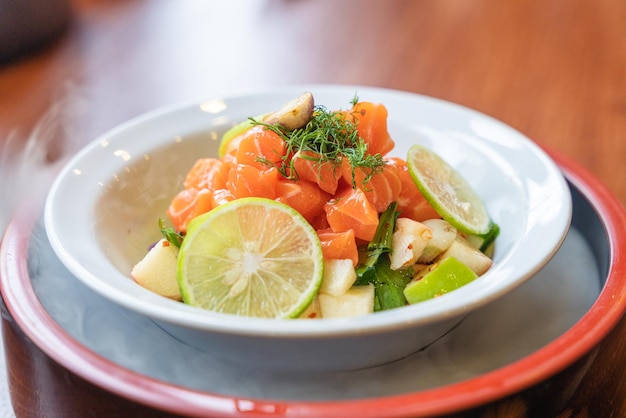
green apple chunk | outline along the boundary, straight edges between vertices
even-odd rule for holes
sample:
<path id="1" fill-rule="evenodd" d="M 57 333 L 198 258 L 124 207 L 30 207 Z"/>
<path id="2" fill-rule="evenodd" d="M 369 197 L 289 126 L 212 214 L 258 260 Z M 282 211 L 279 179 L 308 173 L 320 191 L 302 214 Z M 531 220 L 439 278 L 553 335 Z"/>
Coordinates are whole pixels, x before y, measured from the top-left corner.
<path id="1" fill-rule="evenodd" d="M 417 273 L 413 280 L 404 288 L 404 294 L 409 304 L 413 304 L 437 297 L 455 290 L 476 279 L 478 275 L 468 267 L 454 257 L 448 257 L 429 266 Z"/>

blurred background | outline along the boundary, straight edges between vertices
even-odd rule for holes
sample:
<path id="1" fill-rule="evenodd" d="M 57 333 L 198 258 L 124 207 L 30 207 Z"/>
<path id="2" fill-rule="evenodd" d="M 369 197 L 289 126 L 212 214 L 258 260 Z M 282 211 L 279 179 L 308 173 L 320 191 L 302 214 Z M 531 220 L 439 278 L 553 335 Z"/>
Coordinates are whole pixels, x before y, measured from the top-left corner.
<path id="1" fill-rule="evenodd" d="M 0 138 L 16 132 L 24 137 L 47 110 L 61 100 L 77 99 L 86 103 L 83 116 L 75 108 L 70 129 L 81 133 L 80 144 L 125 120 L 154 108 L 177 102 L 273 85 L 303 83 L 344 83 L 370 85 L 406 90 L 456 102 L 494 116 L 543 144 L 553 147 L 591 168 L 623 199 L 626 195 L 626 182 L 613 179 L 614 168 L 594 163 L 617 153 L 626 156 L 624 117 L 626 110 L 626 44 L 623 27 L 626 6 L 623 1 L 514 0 L 505 2 L 490 0 L 394 0 L 390 1 L 274 0 L 20 0 L 0 0 L 0 55 L 6 56 L 0 68 Z"/>
<path id="2" fill-rule="evenodd" d="M 622 0 L 341 0 L 0 0 L 0 191 L 0 231 L 23 198 L 44 196 L 51 179 L 65 159 L 97 136 L 134 116 L 171 104 L 288 84 L 321 83 L 378 86 L 428 95 L 470 107 L 509 124 L 537 142 L 580 163 L 608 187 L 622 203 L 626 203 L 626 177 L 621 172 L 626 154 L 626 2 Z M 581 388 L 584 395 L 600 393 L 592 382 Z M 602 378 L 612 372 L 613 357 L 599 372 Z M 596 400 L 596 405 L 607 405 L 602 411 L 617 411 L 615 405 Z M 577 405 L 579 411 L 588 411 L 588 396 Z"/>

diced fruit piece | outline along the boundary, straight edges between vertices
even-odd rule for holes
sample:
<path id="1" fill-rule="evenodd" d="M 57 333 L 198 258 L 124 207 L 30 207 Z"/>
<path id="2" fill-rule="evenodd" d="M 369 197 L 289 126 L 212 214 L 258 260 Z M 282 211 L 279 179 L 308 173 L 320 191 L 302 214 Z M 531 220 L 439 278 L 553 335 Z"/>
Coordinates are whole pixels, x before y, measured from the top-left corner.
<path id="1" fill-rule="evenodd" d="M 457 235 L 457 230 L 445 220 L 439 219 L 431 219 L 423 221 L 423 224 L 429 227 L 432 232 L 432 238 L 426 246 L 422 254 L 418 259 L 418 263 L 422 263 L 426 264 L 432 262 L 435 258 L 449 247 L 455 239 Z"/>
<path id="2" fill-rule="evenodd" d="M 410 174 L 422 194 L 444 219 L 461 231 L 468 234 L 481 235 L 487 233 L 491 227 L 492 223 L 483 203 L 472 187 L 459 173 L 437 154 L 422 145 L 415 144 L 408 150 L 407 163 Z"/>
<path id="3" fill-rule="evenodd" d="M 417 263 L 410 266 L 412 270 L 413 274 L 411 275 L 411 279 L 421 271 L 426 268 L 432 265 L 433 264 L 427 264 Z"/>
<path id="4" fill-rule="evenodd" d="M 470 244 L 481 251 L 485 253 L 492 252 L 495 240 L 499 234 L 500 230 L 499 226 L 497 224 L 493 223 L 490 229 L 486 234 L 482 235 L 472 235 L 464 234 L 464 236 Z"/>
<path id="5" fill-rule="evenodd" d="M 480 251 L 475 248 L 465 240 L 459 237 L 457 237 L 452 243 L 449 248 L 440 255 L 441 259 L 448 257 L 455 257 L 478 275 L 484 274 L 491 266 L 493 262 L 490 258 Z"/>
<path id="6" fill-rule="evenodd" d="M 318 292 L 334 296 L 339 296 L 347 292 L 353 285 L 357 278 L 352 261 L 348 259 L 324 259 L 324 271 L 322 283 Z"/>
<path id="7" fill-rule="evenodd" d="M 452 257 L 447 257 L 419 272 L 411 282 L 404 288 L 404 294 L 409 304 L 413 304 L 437 297 L 455 290 L 476 279 L 478 275 L 456 258 Z"/>
<path id="8" fill-rule="evenodd" d="M 484 240 L 481 236 L 475 235 L 461 234 L 461 238 L 462 236 L 470 246 L 471 245 L 474 248 L 479 249 L 481 246 Z"/>
<path id="9" fill-rule="evenodd" d="M 176 300 L 181 300 L 181 297 L 176 276 L 178 254 L 179 250 L 176 246 L 171 244 L 166 239 L 160 239 L 150 250 L 132 269 L 131 275 L 136 282 L 143 287 L 162 296 Z"/>
<path id="10" fill-rule="evenodd" d="M 269 199 L 250 197 L 235 200 L 224 204 L 192 220 L 180 249 L 177 270 L 177 278 L 183 300 L 189 305 L 208 310 L 236 315 L 269 318 L 297 318 L 303 313 L 317 295 L 323 276 L 323 255 L 318 236 L 308 222 L 294 209 L 284 204 Z"/>
<path id="11" fill-rule="evenodd" d="M 322 318 L 329 318 L 350 317 L 366 315 L 373 312 L 374 302 L 374 286 L 370 284 L 362 286 L 354 286 L 341 296 L 333 296 L 321 293 L 318 296 Z"/>
<path id="12" fill-rule="evenodd" d="M 424 224 L 408 218 L 397 218 L 396 225 L 392 240 L 392 250 L 390 256 L 390 267 L 394 270 L 413 264 L 417 261 L 433 236 L 431 229 Z"/>

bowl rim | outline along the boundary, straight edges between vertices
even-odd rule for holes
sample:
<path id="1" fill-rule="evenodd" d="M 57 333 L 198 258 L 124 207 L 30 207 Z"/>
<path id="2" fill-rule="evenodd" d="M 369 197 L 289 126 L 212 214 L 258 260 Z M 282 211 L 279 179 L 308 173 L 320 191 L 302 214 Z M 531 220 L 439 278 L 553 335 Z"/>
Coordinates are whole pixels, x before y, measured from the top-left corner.
<path id="1" fill-rule="evenodd" d="M 595 210 L 606 232 L 609 245 L 609 268 L 605 283 L 598 297 L 583 317 L 572 327 L 547 345 L 519 360 L 482 375 L 456 383 L 428 390 L 388 397 L 326 402 L 290 401 L 259 399 L 244 399 L 188 389 L 142 375 L 110 361 L 82 346 L 50 317 L 38 300 L 30 282 L 27 259 L 30 232 L 39 213 L 35 205 L 19 212 L 8 226 L 0 248 L 0 289 L 9 313 L 28 338 L 45 353 L 68 370 L 114 394 L 160 410 L 199 416 L 210 412 L 218 416 L 250 416 L 250 412 L 263 412 L 264 416 L 322 416 L 326 414 L 367 417 L 383 408 L 391 416 L 424 416 L 457 412 L 489 403 L 528 388 L 563 370 L 588 353 L 603 340 L 622 318 L 626 309 L 626 212 L 621 204 L 601 182 L 578 164 L 554 151 L 547 151 L 560 166 L 569 182 L 581 192 Z"/>
<path id="2" fill-rule="evenodd" d="M 420 310 L 410 308 L 385 311 L 364 318 L 349 318 L 327 319 L 296 324 L 291 321 L 256 318 L 239 318 L 211 312 L 201 312 L 196 308 L 179 305 L 165 313 L 160 305 L 151 303 L 151 296 L 138 300 L 135 296 L 127 294 L 101 282 L 96 276 L 79 263 L 59 244 L 60 238 L 54 229 L 51 212 L 52 208 L 51 198 L 47 199 L 44 217 L 48 235 L 57 254 L 72 273 L 93 289 L 124 306 L 159 320 L 179 326 L 222 333 L 264 337 L 269 335 L 284 338 L 314 338 L 338 335 L 352 335 L 373 332 L 398 330 L 420 324 L 464 315 L 471 310 L 487 304 L 523 283 L 535 273 L 552 257 L 565 239 L 571 216 L 571 201 L 565 180 L 554 163 L 539 146 L 513 128 L 489 116 L 464 106 L 443 100 L 410 92 L 375 87 L 342 85 L 301 85 L 242 92 L 210 99 L 242 99 L 258 97 L 279 93 L 294 96 L 307 89 L 322 94 L 333 94 L 357 91 L 378 96 L 398 98 L 402 100 L 418 100 L 427 101 L 434 106 L 439 106 L 479 118 L 517 135 L 528 150 L 543 163 L 553 180 L 558 178 L 563 195 L 559 203 L 563 205 L 563 215 L 557 222 L 561 222 L 558 236 L 551 237 L 548 251 L 537 258 L 537 264 L 530 268 L 522 267 L 524 271 L 517 280 L 507 280 L 506 284 L 499 283 L 494 289 L 481 289 L 468 297 L 466 291 L 471 285 L 445 296 L 452 304 L 452 308 L 437 301 L 425 301 Z M 97 149 L 101 141 L 129 128 L 173 112 L 181 112 L 190 107 L 198 107 L 198 100 L 164 107 L 125 122 L 91 142 L 71 159 L 52 185 L 49 196 L 53 196 L 58 187 L 63 174 L 69 172 L 74 162 L 93 149 Z M 485 275 L 490 275 L 499 270 L 497 266 Z M 173 306 L 178 302 L 162 301 Z M 429 314 L 423 313 L 427 305 Z"/>

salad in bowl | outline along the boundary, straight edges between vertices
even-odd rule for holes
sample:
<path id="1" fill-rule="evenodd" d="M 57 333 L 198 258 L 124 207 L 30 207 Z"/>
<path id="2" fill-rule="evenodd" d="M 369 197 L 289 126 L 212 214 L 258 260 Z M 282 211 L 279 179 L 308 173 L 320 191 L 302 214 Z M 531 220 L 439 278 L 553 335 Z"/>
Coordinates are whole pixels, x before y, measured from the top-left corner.
<path id="1" fill-rule="evenodd" d="M 361 101 L 355 95 L 348 109 L 328 110 L 324 105 L 315 105 L 313 93 L 306 92 L 274 111 L 244 120 L 224 133 L 220 141 L 219 156 L 199 158 L 186 174 L 182 189 L 173 198 L 166 212 L 172 228 L 159 221 L 163 237 L 130 272 L 139 284 L 159 294 L 201 308 L 223 313 L 270 318 L 331 318 L 361 315 L 418 303 L 448 293 L 484 274 L 493 264 L 486 252 L 491 251 L 500 227 L 491 220 L 481 199 L 457 171 L 425 146 L 412 145 L 405 159 L 387 156 L 395 146 L 387 127 L 388 112 L 384 104 Z"/>
<path id="2" fill-rule="evenodd" d="M 465 316 L 521 285 L 550 260 L 566 237 L 571 217 L 571 194 L 559 169 L 541 148 L 516 130 L 481 113 L 448 102 L 411 93 L 360 86 L 309 86 L 278 87 L 271 90 L 220 97 L 163 108 L 129 121 L 95 139 L 70 160 L 55 179 L 47 198 L 43 219 L 48 238 L 57 256 L 75 277 L 99 295 L 155 321 L 165 333 L 225 361 L 273 370 L 314 371 L 355 369 L 390 362 L 414 353 L 454 328 Z"/>

